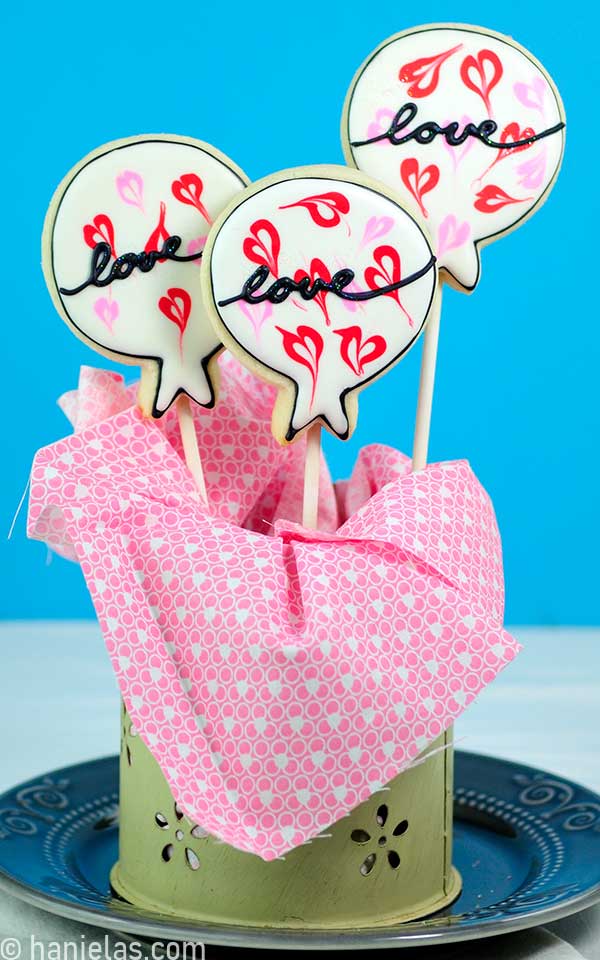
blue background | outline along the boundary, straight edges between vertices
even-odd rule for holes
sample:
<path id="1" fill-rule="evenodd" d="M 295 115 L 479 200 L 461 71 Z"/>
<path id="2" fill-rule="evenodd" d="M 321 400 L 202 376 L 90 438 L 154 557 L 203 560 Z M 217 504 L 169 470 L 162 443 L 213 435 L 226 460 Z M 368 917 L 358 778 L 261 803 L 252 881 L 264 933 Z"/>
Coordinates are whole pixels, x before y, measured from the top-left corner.
<path id="1" fill-rule="evenodd" d="M 39 240 L 46 207 L 59 180 L 83 155 L 104 142 L 139 133 L 173 132 L 210 141 L 231 157 L 254 179 L 284 167 L 315 162 L 343 162 L 339 138 L 339 119 L 346 88 L 363 58 L 388 35 L 419 23 L 441 21 L 478 23 L 514 36 L 546 65 L 563 95 L 568 119 L 567 151 L 561 175 L 546 205 L 524 227 L 483 250 L 482 282 L 471 297 L 446 289 L 430 450 L 431 459 L 467 457 L 494 500 L 504 541 L 508 623 L 599 624 L 598 598 L 598 322 L 596 277 L 598 193 L 597 17 L 592 2 L 558 6 L 540 0 L 401 4 L 394 0 L 366 4 L 310 1 L 288 6 L 267 0 L 256 5 L 223 3 L 17 4 L 5 16 L 2 73 L 3 180 L 2 313 L 6 456 L 0 476 L 0 520 L 7 532 L 37 448 L 68 432 L 68 423 L 55 405 L 56 396 L 75 385 L 80 363 L 107 364 L 75 339 L 53 310 L 40 270 Z M 23 510 L 10 543 L 0 530 L 0 618 L 88 617 L 94 614 L 78 567 L 55 557 L 48 564 L 46 547 L 25 539 Z M 334 476 L 346 476 L 361 444 L 377 440 L 411 450 L 420 351 L 417 347 L 404 362 L 362 394 L 359 427 L 351 442 L 326 441 Z"/>

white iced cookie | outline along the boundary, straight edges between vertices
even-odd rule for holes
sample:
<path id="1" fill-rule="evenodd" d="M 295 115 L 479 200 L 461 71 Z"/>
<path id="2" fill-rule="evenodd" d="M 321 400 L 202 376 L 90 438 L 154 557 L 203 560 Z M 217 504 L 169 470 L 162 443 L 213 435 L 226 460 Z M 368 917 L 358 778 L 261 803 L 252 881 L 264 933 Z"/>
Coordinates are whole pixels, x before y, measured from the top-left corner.
<path id="1" fill-rule="evenodd" d="M 199 280 L 200 264 L 206 238 L 213 220 L 248 182 L 242 171 L 212 147 L 191 139 L 167 135 L 150 135 L 111 142 L 88 155 L 68 174 L 55 193 L 46 218 L 42 242 L 44 275 L 57 309 L 75 333 L 104 356 L 143 366 L 138 402 L 145 413 L 160 417 L 180 392 L 184 392 L 205 408 L 214 405 L 213 365 L 221 345 L 202 305 Z"/>
<path id="2" fill-rule="evenodd" d="M 343 440 L 351 435 L 357 418 L 357 391 L 385 371 L 411 348 L 426 322 L 436 283 L 436 265 L 428 239 L 410 214 L 380 185 L 343 167 L 319 166 L 284 171 L 256 183 L 227 208 L 210 233 L 202 268 L 203 294 L 222 342 L 248 366 L 280 388 L 273 414 L 273 433 L 281 443 L 290 442 L 317 419 Z"/>
<path id="3" fill-rule="evenodd" d="M 342 122 L 342 135 L 347 162 L 390 186 L 411 211 L 424 219 L 434 242 L 438 263 L 454 285 L 469 292 L 477 284 L 480 271 L 479 248 L 521 223 L 544 201 L 560 169 L 565 137 L 565 117 L 560 97 L 550 77 L 532 55 L 508 38 L 482 28 L 448 24 L 417 27 L 386 40 L 360 68 L 349 89 Z"/>

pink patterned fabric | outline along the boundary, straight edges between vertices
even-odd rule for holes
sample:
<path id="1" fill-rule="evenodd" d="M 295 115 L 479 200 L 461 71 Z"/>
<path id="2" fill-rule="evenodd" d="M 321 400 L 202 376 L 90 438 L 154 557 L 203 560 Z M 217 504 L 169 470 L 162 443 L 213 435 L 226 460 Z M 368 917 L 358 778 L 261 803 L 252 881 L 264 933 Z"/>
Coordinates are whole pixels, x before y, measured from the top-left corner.
<path id="1" fill-rule="evenodd" d="M 372 446 L 362 450 L 352 478 L 335 491 L 323 475 L 325 525 L 318 533 L 296 523 L 302 454 L 272 442 L 265 414 L 270 404 L 229 365 L 224 365 L 222 401 L 213 412 L 197 414 L 212 511 L 202 505 L 181 456 L 173 420 L 158 425 L 130 407 L 38 452 L 32 471 L 29 533 L 81 563 L 126 705 L 139 732 L 156 757 L 180 806 L 191 819 L 224 841 L 269 860 L 314 837 L 394 777 L 455 719 L 518 651 L 520 645 L 502 629 L 503 583 L 500 541 L 491 503 L 466 462 L 442 463 L 411 475 L 407 458 L 388 448 Z"/>

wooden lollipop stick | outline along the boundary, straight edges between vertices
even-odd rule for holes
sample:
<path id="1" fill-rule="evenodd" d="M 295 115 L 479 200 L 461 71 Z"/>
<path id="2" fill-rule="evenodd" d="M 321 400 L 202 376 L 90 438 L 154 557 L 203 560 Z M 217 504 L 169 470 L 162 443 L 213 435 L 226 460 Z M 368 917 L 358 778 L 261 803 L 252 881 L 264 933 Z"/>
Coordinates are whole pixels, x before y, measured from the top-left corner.
<path id="1" fill-rule="evenodd" d="M 442 298 L 442 282 L 438 281 L 431 314 L 425 329 L 416 416 L 413 450 L 412 468 L 413 472 L 424 469 L 427 463 L 431 419 L 439 335 Z"/>
<path id="2" fill-rule="evenodd" d="M 206 486 L 196 432 L 191 409 L 190 401 L 187 395 L 181 393 L 176 402 L 177 413 L 185 460 L 195 482 L 197 488 L 204 503 L 208 506 L 208 500 Z"/>
<path id="3" fill-rule="evenodd" d="M 304 527 L 317 530 L 318 524 L 318 511 L 319 489 L 321 444 L 321 425 L 317 423 L 310 427 L 307 433 L 304 484 L 303 509 L 303 517 L 302 522 Z"/>

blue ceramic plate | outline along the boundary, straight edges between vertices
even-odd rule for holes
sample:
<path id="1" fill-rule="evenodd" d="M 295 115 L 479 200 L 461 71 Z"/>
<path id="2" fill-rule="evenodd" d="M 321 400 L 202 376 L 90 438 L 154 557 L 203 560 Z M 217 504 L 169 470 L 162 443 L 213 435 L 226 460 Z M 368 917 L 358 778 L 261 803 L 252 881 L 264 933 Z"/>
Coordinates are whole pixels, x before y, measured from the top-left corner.
<path id="1" fill-rule="evenodd" d="M 553 775 L 499 759 L 456 751 L 455 840 L 454 861 L 463 878 L 463 892 L 453 906 L 427 920 L 349 932 L 338 930 L 324 932 L 250 929 L 236 926 L 196 924 L 139 910 L 116 899 L 109 889 L 109 871 L 117 857 L 118 759 L 113 756 L 56 771 L 14 788 L 0 797 L 0 888 L 42 909 L 80 921 L 143 938 L 192 941 L 233 946 L 290 949 L 357 949 L 446 943 L 486 937 L 546 923 L 582 909 L 600 900 L 600 795 Z"/>

